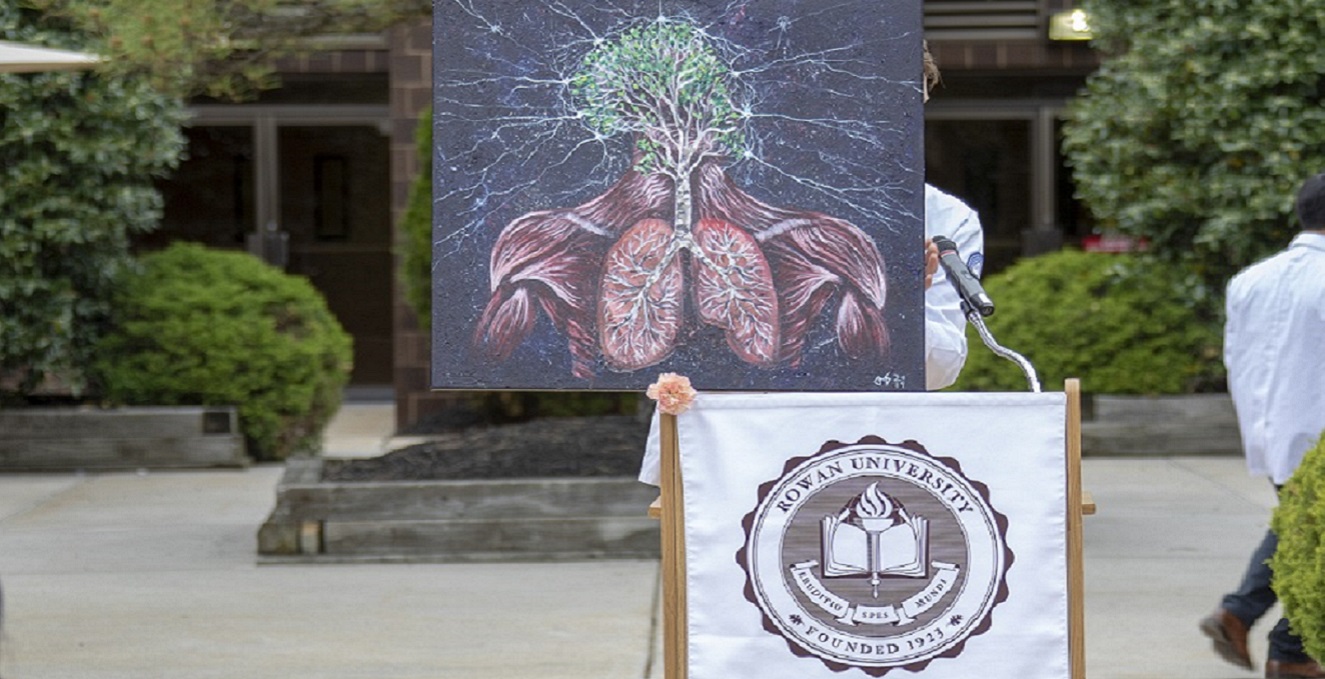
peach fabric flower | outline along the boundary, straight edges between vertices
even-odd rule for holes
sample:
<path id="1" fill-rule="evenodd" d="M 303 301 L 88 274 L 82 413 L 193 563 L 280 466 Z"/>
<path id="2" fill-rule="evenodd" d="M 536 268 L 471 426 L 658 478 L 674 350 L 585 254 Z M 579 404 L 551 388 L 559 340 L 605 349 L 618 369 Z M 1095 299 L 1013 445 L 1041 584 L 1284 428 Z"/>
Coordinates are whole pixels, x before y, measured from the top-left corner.
<path id="1" fill-rule="evenodd" d="M 657 381 L 648 387 L 646 393 L 648 397 L 656 401 L 661 412 L 673 415 L 679 415 L 691 406 L 697 394 L 696 390 L 692 386 L 688 377 L 674 373 L 662 373 Z"/>

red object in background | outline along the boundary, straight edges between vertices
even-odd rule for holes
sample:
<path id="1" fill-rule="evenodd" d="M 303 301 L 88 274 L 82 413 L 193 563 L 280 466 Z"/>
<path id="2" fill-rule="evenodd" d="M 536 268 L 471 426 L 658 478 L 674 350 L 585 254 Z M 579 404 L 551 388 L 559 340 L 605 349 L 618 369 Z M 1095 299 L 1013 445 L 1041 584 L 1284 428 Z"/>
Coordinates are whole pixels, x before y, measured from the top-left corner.
<path id="1" fill-rule="evenodd" d="M 1082 238 L 1082 249 L 1087 252 L 1120 253 L 1143 251 L 1148 248 L 1148 241 L 1144 239 L 1138 239 L 1128 236 L 1117 234 L 1095 234 Z"/>

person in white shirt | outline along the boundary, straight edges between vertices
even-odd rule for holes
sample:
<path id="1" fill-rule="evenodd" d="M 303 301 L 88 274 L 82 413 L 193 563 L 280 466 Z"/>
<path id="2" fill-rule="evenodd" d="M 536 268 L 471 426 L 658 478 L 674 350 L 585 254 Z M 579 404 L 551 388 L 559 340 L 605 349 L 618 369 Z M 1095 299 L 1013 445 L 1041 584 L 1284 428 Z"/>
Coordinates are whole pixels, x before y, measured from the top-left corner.
<path id="1" fill-rule="evenodd" d="M 1285 250 L 1247 268 L 1232 279 L 1227 290 L 1224 359 L 1249 473 L 1267 476 L 1277 489 L 1284 485 L 1325 428 L 1325 356 L 1320 339 L 1325 336 L 1325 173 L 1308 179 L 1298 192 L 1295 208 L 1302 230 Z M 1253 667 L 1246 643 L 1247 630 L 1273 606 L 1277 599 L 1270 585 L 1272 573 L 1266 561 L 1274 554 L 1278 540 L 1271 530 L 1257 548 L 1237 590 L 1224 596 L 1219 608 L 1200 622 L 1200 630 L 1213 640 L 1215 650 L 1229 662 L 1249 669 Z M 1320 665 L 1304 653 L 1301 640 L 1289 630 L 1287 619 L 1280 619 L 1270 633 L 1266 678 L 1325 677 Z"/>
<path id="2" fill-rule="evenodd" d="M 972 273 L 979 278 L 983 264 L 983 231 L 977 213 L 958 199 L 926 183 L 925 190 L 926 272 L 925 303 L 925 353 L 926 389 L 937 390 L 955 383 L 967 357 L 966 318 L 961 308 L 961 300 L 956 290 L 937 263 L 937 250 L 932 241 L 934 236 L 944 236 L 952 240 Z"/>

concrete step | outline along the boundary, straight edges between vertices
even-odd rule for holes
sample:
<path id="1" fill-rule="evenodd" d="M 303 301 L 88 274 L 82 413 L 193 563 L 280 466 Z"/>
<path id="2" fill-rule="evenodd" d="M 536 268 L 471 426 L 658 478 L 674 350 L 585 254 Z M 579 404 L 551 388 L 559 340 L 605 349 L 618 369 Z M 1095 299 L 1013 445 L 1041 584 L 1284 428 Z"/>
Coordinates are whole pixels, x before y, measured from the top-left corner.
<path id="1" fill-rule="evenodd" d="M 26 408 L 0 410 L 0 470 L 96 470 L 141 468 L 240 467 L 249 465 L 235 407 L 124 407 L 114 408 L 74 407 Z"/>
<path id="2" fill-rule="evenodd" d="M 436 561 L 593 559 L 600 558 L 652 558 L 658 556 L 660 535 L 657 522 L 647 517 L 647 508 L 658 492 L 630 478 L 602 478 L 371 482 L 321 482 L 321 459 L 287 460 L 287 471 L 277 490 L 277 505 L 259 531 L 259 553 L 264 559 L 373 560 Z"/>

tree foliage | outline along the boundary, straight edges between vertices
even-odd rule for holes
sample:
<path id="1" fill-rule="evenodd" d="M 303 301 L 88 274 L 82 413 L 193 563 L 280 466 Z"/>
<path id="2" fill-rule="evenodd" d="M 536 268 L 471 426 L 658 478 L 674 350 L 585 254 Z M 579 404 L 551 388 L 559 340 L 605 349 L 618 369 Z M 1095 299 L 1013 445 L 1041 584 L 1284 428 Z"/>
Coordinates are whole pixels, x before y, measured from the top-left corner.
<path id="1" fill-rule="evenodd" d="M 65 17 L 99 40 L 99 51 L 108 58 L 107 69 L 114 73 L 146 75 L 157 88 L 183 96 L 200 94 L 237 100 L 274 85 L 275 62 L 282 57 L 334 47 L 336 36 L 358 33 L 376 33 L 404 20 L 428 16 L 432 4 L 427 0 L 153 0 L 25 0 L 45 12 Z"/>
<path id="2" fill-rule="evenodd" d="M 1217 300 L 1228 277 L 1238 269 L 1285 245 L 1296 228 L 1291 208 L 1296 190 L 1304 179 L 1325 169 L 1325 96 L 1321 86 L 1325 67 L 1325 3 L 1313 0 L 1087 0 L 1097 44 L 1108 54 L 1070 110 L 1063 142 L 1082 200 L 1105 226 L 1149 240 L 1157 256 L 1185 265 Z"/>
<path id="3" fill-rule="evenodd" d="M 47 375 L 59 374 L 79 387 L 79 371 L 87 364 L 92 345 L 107 321 L 112 293 L 119 275 L 132 263 L 128 250 L 130 236 L 156 227 L 162 201 L 152 181 L 175 165 L 181 152 L 183 109 L 177 99 L 161 95 L 142 77 L 109 77 L 87 73 L 0 74 L 0 374 L 8 378 L 0 388 L 11 396 L 29 394 Z M 65 20 L 21 5 L 15 0 L 0 0 L 0 38 L 71 49 L 85 49 L 86 37 Z"/>
<path id="4" fill-rule="evenodd" d="M 638 152 L 637 168 L 644 173 L 662 171 L 674 177 L 685 177 L 707 155 L 739 155 L 744 149 L 743 114 L 736 104 L 732 84 L 733 74 L 707 36 L 699 28 L 685 21 L 661 19 L 631 28 L 617 38 L 600 45 L 584 57 L 581 69 L 571 81 L 571 90 L 580 105 L 580 112 L 590 129 L 606 137 L 622 133 L 633 133 Z"/>

